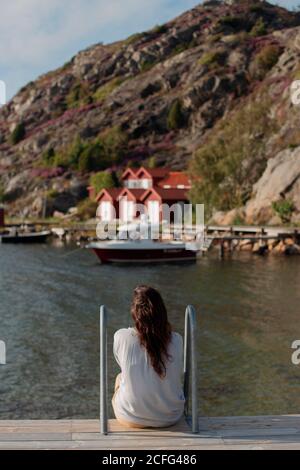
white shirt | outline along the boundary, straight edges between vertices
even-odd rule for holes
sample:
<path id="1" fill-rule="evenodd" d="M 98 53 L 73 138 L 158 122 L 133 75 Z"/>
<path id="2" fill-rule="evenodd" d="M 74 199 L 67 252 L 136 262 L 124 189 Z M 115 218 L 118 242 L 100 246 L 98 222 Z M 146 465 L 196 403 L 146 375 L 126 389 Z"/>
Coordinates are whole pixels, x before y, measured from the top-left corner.
<path id="1" fill-rule="evenodd" d="M 173 332 L 168 352 L 171 360 L 166 360 L 166 375 L 161 378 L 154 370 L 145 348 L 141 346 L 136 330 L 132 328 L 118 330 L 114 336 L 114 355 L 121 369 L 121 376 L 120 387 L 114 396 L 114 409 L 116 417 L 142 426 L 157 427 L 169 426 L 176 423 L 182 416 L 185 402 L 181 380 L 183 367 L 183 341 L 181 335 Z"/>

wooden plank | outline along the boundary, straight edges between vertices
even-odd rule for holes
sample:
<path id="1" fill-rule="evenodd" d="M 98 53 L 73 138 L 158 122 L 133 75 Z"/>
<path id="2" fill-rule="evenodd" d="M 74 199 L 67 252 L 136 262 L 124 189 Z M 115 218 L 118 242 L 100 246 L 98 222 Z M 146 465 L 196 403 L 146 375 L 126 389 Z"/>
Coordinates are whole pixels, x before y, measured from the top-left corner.
<path id="1" fill-rule="evenodd" d="M 262 428 L 262 429 L 271 427 L 274 428 L 295 428 L 300 431 L 300 415 L 291 415 L 289 416 L 273 416 L 251 417 L 235 417 L 213 418 L 200 418 L 199 421 L 200 429 L 232 429 L 236 428 L 240 429 L 245 428 Z"/>
<path id="2" fill-rule="evenodd" d="M 13 442 L 20 441 L 36 441 L 40 440 L 47 441 L 58 441 L 58 440 L 62 441 L 71 440 L 72 438 L 71 433 L 55 433 L 47 432 L 38 433 L 26 432 L 8 433 L 4 433 L 0 432 L 0 442 L 5 442 L 9 441 Z"/>
<path id="3" fill-rule="evenodd" d="M 204 442 L 199 444 L 199 442 L 192 439 L 184 444 L 177 442 L 171 439 L 154 441 L 151 439 L 140 441 L 133 439 L 129 441 L 120 440 L 105 440 L 66 441 L 17 441 L 0 442 L 0 449 L 71 449 L 90 449 L 109 450 L 130 449 L 134 450 L 153 449 L 176 449 L 189 450 L 190 448 L 197 449 L 208 448 L 216 446 L 224 446 L 222 440 L 217 440 L 210 442 Z"/>
<path id="4" fill-rule="evenodd" d="M 17 425 L 17 424 L 6 426 L 4 425 L 0 426 L 0 434 L 7 433 L 15 433 L 13 434 L 22 433 L 71 433 L 72 428 L 71 427 L 71 423 L 66 424 L 62 424 L 58 422 L 54 421 L 47 424 L 42 424 L 42 425 L 37 422 L 36 424 L 28 426 L 29 425 Z"/>
<path id="5" fill-rule="evenodd" d="M 58 450 L 77 449 L 81 447 L 74 441 L 45 441 L 37 440 L 35 441 L 23 441 L 15 442 L 17 441 L 0 442 L 0 450 Z"/>
<path id="6" fill-rule="evenodd" d="M 166 442 L 171 442 L 175 445 L 180 445 L 184 447 L 188 445 L 192 442 L 196 445 L 204 444 L 209 444 L 222 443 L 223 441 L 222 437 L 216 436 L 211 437 L 203 436 L 192 437 L 190 436 L 175 436 L 166 435 L 168 436 L 160 435 L 139 435 L 137 440 L 137 436 L 129 435 L 110 434 L 107 436 L 101 436 L 101 434 L 89 433 L 74 433 L 71 438 L 75 441 L 86 441 L 84 440 L 107 442 L 111 443 L 115 441 L 120 442 L 130 441 L 138 444 L 143 446 L 147 443 L 151 442 L 152 444 L 156 443 L 158 445 L 163 444 Z"/>
<path id="7" fill-rule="evenodd" d="M 90 432 L 95 433 L 99 432 L 100 425 L 98 420 L 72 420 L 71 428 L 73 433 L 80 432 Z M 128 428 L 121 425 L 116 419 L 110 419 L 108 425 L 109 432 L 117 433 L 115 432 L 130 434 L 136 434 L 146 430 L 142 430 L 134 428 Z M 159 432 L 168 433 L 173 433 L 180 432 L 182 433 L 191 432 L 190 427 L 185 420 L 182 420 L 174 426 L 166 428 L 160 428 Z M 157 432 L 158 430 L 149 428 L 145 432 L 150 433 Z"/>
<path id="8" fill-rule="evenodd" d="M 297 429 L 279 428 L 255 429 L 236 428 L 238 429 L 232 430 L 228 429 L 216 432 L 216 434 L 221 436 L 225 438 L 230 437 L 234 438 L 237 437 L 245 437 L 262 438 L 260 437 L 270 438 L 280 436 L 285 436 L 287 435 L 296 437 L 298 432 L 298 439 L 300 439 L 300 434 Z"/>
<path id="9" fill-rule="evenodd" d="M 134 433 L 134 434 L 143 432 L 152 433 L 179 433 L 191 433 L 191 429 L 189 425 L 185 419 L 180 420 L 177 424 L 166 428 L 148 428 L 143 430 L 135 428 L 126 427 L 122 425 L 115 419 L 109 421 L 109 432 L 119 432 Z"/>
<path id="10" fill-rule="evenodd" d="M 138 450 L 136 443 L 132 443 L 132 445 L 125 444 L 121 441 L 117 447 L 114 447 L 106 444 L 104 447 L 99 441 L 54 441 L 48 442 L 38 441 L 17 442 L 0 443 L 0 450 L 4 449 L 7 450 L 49 450 L 53 449 L 60 450 L 73 450 L 77 449 L 88 450 Z M 288 443 L 279 443 L 267 444 L 258 442 L 253 444 L 240 444 L 236 445 L 220 444 L 210 444 L 193 445 L 183 448 L 177 445 L 165 443 L 162 443 L 158 446 L 150 442 L 139 448 L 150 450 L 289 450 L 300 450 L 300 444 Z"/>
<path id="11" fill-rule="evenodd" d="M 188 445 L 184 446 L 174 442 L 174 440 L 155 443 L 151 440 L 145 441 L 138 443 L 133 440 L 127 442 L 120 440 L 115 443 L 110 441 L 106 442 L 97 440 L 95 441 L 24 441 L 15 442 L 11 441 L 5 442 L 0 442 L 0 449 L 12 450 L 47 449 L 61 449 L 65 450 L 72 449 L 124 450 L 129 449 L 136 450 L 140 449 L 155 450 L 170 450 L 174 449 L 185 450 L 245 450 L 265 450 L 272 449 L 283 450 L 287 449 L 296 450 L 300 450 L 300 444 L 291 442 L 284 442 L 268 443 L 261 441 L 246 443 L 229 443 L 220 441 L 220 443 L 196 442 L 191 441 Z"/>
<path id="12" fill-rule="evenodd" d="M 199 417 L 200 433 L 196 435 L 192 434 L 188 424 L 183 420 L 175 426 L 162 429 L 134 429 L 123 427 L 115 420 L 109 420 L 110 435 L 102 436 L 99 432 L 99 420 L 14 420 L 0 421 L 0 449 L 141 449 L 217 449 L 253 449 L 257 448 L 268 449 L 300 449 L 300 415 L 284 415 L 282 416 L 256 416 L 234 417 Z"/>
<path id="13" fill-rule="evenodd" d="M 235 438 L 237 439 L 229 438 L 223 438 L 223 440 L 224 444 L 233 446 L 236 445 L 273 445 L 280 444 L 284 445 L 288 443 L 292 445 L 299 445 L 300 447 L 300 439 L 294 438 L 294 436 L 289 436 L 289 438 L 280 437 L 280 439 L 276 438 L 270 439 L 263 439 L 259 436 L 256 437 L 251 439 L 252 438 Z"/>
<path id="14" fill-rule="evenodd" d="M 60 427 L 65 425 L 70 427 L 72 421 L 63 419 L 61 420 L 0 420 L 0 427 L 3 426 L 3 427 L 7 426 L 18 427 L 35 427 L 36 425 L 43 426 L 55 425 Z"/>

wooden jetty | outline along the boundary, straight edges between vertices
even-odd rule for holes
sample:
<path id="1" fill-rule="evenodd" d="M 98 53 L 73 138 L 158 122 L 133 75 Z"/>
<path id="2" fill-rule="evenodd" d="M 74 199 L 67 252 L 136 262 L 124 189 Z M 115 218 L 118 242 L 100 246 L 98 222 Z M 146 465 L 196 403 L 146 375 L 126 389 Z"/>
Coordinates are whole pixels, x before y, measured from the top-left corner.
<path id="1" fill-rule="evenodd" d="M 109 420 L 108 435 L 104 436 L 99 431 L 99 420 L 28 420 L 0 421 L 0 449 L 13 450 L 44 449 L 70 450 L 74 449 L 121 450 L 204 450 L 239 450 L 300 449 L 300 415 L 283 415 L 281 416 L 224 417 L 215 418 L 199 417 L 199 434 L 192 434 L 191 429 L 184 419 L 175 426 L 164 429 L 156 429 L 134 430 L 123 427 L 115 420 Z"/>

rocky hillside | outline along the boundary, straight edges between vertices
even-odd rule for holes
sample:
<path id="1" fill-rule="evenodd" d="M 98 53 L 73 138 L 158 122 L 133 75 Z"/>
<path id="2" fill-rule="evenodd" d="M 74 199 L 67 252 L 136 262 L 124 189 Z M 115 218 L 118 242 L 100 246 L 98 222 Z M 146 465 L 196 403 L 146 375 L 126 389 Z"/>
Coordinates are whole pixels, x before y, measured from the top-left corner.
<path id="1" fill-rule="evenodd" d="M 87 195 L 85 189 L 91 174 L 105 170 L 116 171 L 129 164 L 165 165 L 190 171 L 193 181 L 192 200 L 207 204 L 207 213 L 219 221 L 279 222 L 300 221 L 300 111 L 290 101 L 290 84 L 300 76 L 300 15 L 262 1 L 242 0 L 230 2 L 208 1 L 165 24 L 110 45 L 97 44 L 79 53 L 59 69 L 46 74 L 25 86 L 0 112 L 0 196 L 12 215 L 42 216 L 46 194 L 48 216 L 55 210 L 66 212 Z"/>

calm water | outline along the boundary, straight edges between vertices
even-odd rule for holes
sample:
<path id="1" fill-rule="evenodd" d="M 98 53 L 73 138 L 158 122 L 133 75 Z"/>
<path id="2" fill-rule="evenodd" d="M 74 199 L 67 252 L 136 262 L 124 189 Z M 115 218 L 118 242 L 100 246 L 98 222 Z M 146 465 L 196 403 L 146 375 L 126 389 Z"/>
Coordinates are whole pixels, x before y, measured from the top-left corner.
<path id="1" fill-rule="evenodd" d="M 139 283 L 149 283 L 159 288 L 165 298 L 172 323 L 182 333 L 186 303 L 193 303 L 197 308 L 199 319 L 198 345 L 200 378 L 199 384 L 200 412 L 209 415 L 300 413 L 300 366 L 293 366 L 290 361 L 292 340 L 300 339 L 299 307 L 300 303 L 300 258 L 258 258 L 247 255 L 223 261 L 211 256 L 194 265 L 177 266 L 121 267 L 99 265 L 94 255 L 86 250 L 73 252 L 74 248 L 47 246 L 0 246 L 0 339 L 6 340 L 8 365 L 0 367 L 0 419 L 37 418 L 94 418 L 98 416 L 99 351 L 98 306 L 102 303 L 109 305 L 110 321 L 110 338 L 116 329 L 130 325 L 129 307 L 132 289 Z M 112 357 L 110 342 L 109 370 L 111 379 L 118 370 Z"/>

